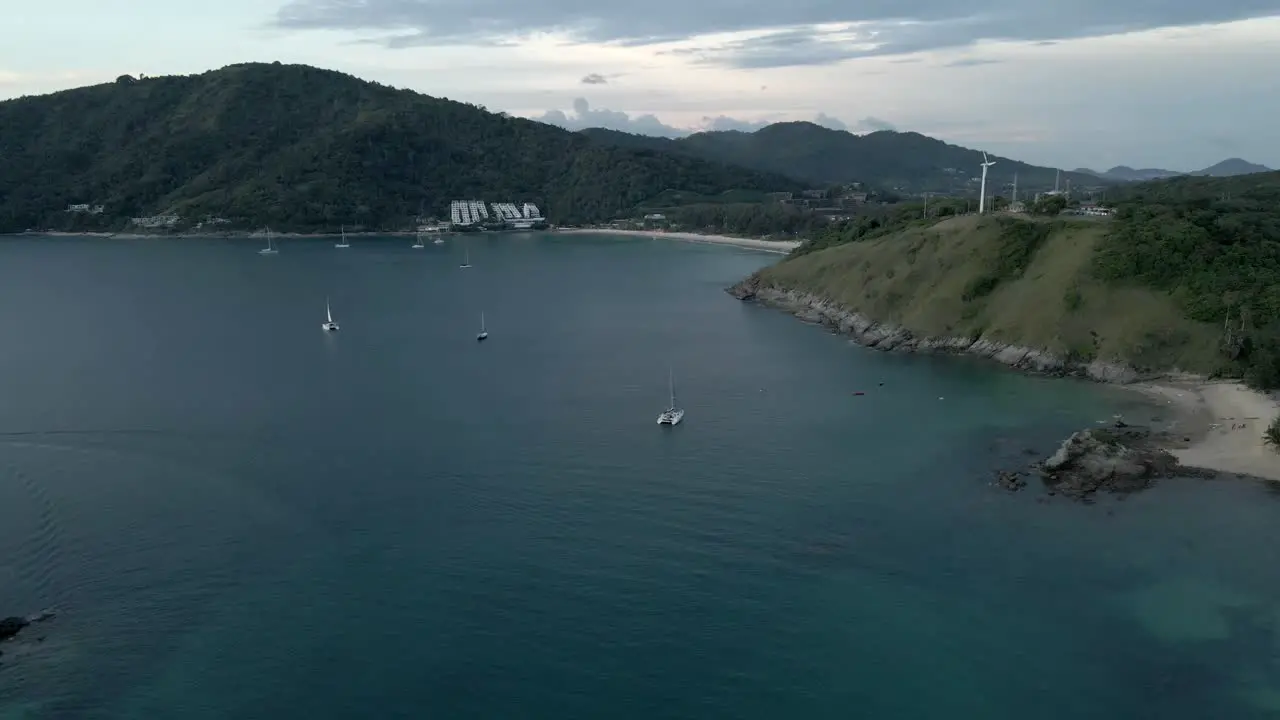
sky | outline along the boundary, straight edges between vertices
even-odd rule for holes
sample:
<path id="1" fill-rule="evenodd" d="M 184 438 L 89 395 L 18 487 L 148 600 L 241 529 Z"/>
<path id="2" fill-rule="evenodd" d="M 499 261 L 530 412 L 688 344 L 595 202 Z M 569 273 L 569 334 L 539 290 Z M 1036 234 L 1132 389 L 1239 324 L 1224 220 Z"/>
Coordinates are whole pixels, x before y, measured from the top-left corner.
<path id="1" fill-rule="evenodd" d="M 917 131 L 946 141 L 1049 167 L 1105 169 L 1117 165 L 1189 171 L 1235 156 L 1280 169 L 1280 0 L 1149 0 L 1142 2 L 989 0 L 983 4 L 945 0 L 735 0 L 616 2 L 577 0 L 233 0 L 130 0 L 129 4 L 84 0 L 14 0 L 17 11 L 5 10 L 5 42 L 0 45 L 0 99 L 110 81 L 121 74 L 187 74 L 252 60 L 304 63 L 576 129 L 592 126 L 674 137 L 702 130 L 753 129 L 774 121 L 801 120 L 855 132 L 889 129 Z"/>

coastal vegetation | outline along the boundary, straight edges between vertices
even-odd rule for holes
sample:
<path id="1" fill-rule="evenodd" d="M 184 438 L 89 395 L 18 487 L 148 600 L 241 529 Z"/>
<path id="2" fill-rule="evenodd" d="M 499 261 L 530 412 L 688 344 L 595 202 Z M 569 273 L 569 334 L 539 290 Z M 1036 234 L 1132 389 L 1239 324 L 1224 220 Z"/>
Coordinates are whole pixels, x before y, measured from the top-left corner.
<path id="1" fill-rule="evenodd" d="M 661 211 L 672 226 L 691 231 L 733 235 L 749 237 L 810 237 L 823 231 L 829 224 L 825 217 L 816 213 L 780 203 L 734 203 L 730 204 L 700 204 L 663 208 Z"/>
<path id="2" fill-rule="evenodd" d="M 828 229 L 755 278 L 760 285 L 811 294 L 878 321 L 899 324 L 919 336 L 975 338 L 1044 350 L 1075 361 L 1119 361 L 1144 371 L 1179 370 L 1242 378 L 1255 388 L 1280 388 L 1280 173 L 1221 178 L 1188 177 L 1133 186 L 1113 195 L 1114 219 L 1002 214 L 925 219 L 914 204 L 893 208 L 880 218 L 860 218 Z"/>
<path id="3" fill-rule="evenodd" d="M 175 214 L 183 218 L 179 227 L 214 217 L 245 226 L 269 225 L 282 230 L 332 229 L 340 224 L 375 229 L 409 228 L 420 215 L 443 216 L 451 199 L 536 202 L 552 221 L 570 223 L 606 220 L 670 191 L 704 198 L 735 190 L 756 194 L 801 189 L 805 184 L 783 176 L 677 153 L 602 145 L 556 127 L 303 65 L 239 64 L 197 75 L 120 79 L 111 83 L 0 103 L 0 233 L 30 229 L 120 230 L 134 217 Z M 67 212 L 72 205 L 87 205 L 86 212 Z"/>
<path id="4" fill-rule="evenodd" d="M 1194 322 L 1213 323 L 1221 328 L 1222 354 L 1228 362 L 1221 371 L 1243 377 L 1256 388 L 1280 387 L 1280 172 L 1222 178 L 1184 177 L 1125 188 L 1113 202 L 1117 216 L 1094 260 L 1095 276 L 1115 284 L 1137 284 L 1162 293 L 1173 299 L 1185 317 Z"/>
<path id="5" fill-rule="evenodd" d="M 951 198 L 938 198 L 927 202 L 906 202 L 874 206 L 869 206 L 851 218 L 831 223 L 812 235 L 790 254 L 796 257 L 839 245 L 873 239 L 912 228 L 928 227 L 940 219 L 963 214 L 969 209 L 972 203 L 963 199 Z"/>

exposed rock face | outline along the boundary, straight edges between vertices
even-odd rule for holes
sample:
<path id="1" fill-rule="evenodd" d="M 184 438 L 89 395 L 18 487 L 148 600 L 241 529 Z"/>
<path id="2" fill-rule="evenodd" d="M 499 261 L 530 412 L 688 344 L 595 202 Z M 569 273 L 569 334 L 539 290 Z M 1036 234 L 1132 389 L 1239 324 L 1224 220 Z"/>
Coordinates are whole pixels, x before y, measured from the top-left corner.
<path id="1" fill-rule="evenodd" d="M 1007 344 L 983 338 L 954 337 L 920 338 L 901 326 L 877 322 L 857 313 L 842 309 L 818 296 L 762 286 L 759 276 L 754 275 L 728 289 L 731 295 L 745 301 L 752 301 L 791 312 L 803 320 L 827 326 L 838 332 L 852 336 L 855 341 L 865 346 L 886 351 L 963 353 L 987 358 L 1011 367 L 1044 374 L 1084 376 L 1097 381 L 1113 383 L 1128 383 L 1138 379 L 1138 373 L 1129 365 L 1096 361 L 1086 363 L 1074 362 L 1044 350 Z"/>
<path id="2" fill-rule="evenodd" d="M 1041 464 L 1041 470 L 1049 486 L 1055 491 L 1072 497 L 1083 498 L 1099 490 L 1114 492 L 1131 492 L 1146 489 L 1158 478 L 1186 473 L 1171 453 L 1158 446 L 1160 438 L 1144 428 L 1121 425 L 1110 429 L 1092 429 L 1076 432 L 1066 439 L 1055 453 Z"/>

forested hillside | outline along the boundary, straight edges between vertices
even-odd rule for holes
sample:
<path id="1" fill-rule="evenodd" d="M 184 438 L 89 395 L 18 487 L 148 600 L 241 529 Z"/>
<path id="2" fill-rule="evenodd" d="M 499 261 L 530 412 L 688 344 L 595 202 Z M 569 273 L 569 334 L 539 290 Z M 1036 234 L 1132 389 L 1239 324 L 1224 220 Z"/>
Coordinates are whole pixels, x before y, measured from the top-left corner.
<path id="1" fill-rule="evenodd" d="M 607 219 L 669 189 L 712 195 L 733 189 L 764 191 L 796 189 L 800 183 L 784 177 L 676 154 L 598 145 L 579 135 L 536 122 L 488 112 L 482 108 L 367 82 L 345 74 L 298 65 L 243 64 L 195 75 L 137 79 L 125 76 L 112 83 L 0 103 L 0 233 L 35 228 L 80 229 L 124 224 L 129 217 L 173 212 L 191 220 L 209 214 L 252 225 L 266 223 L 284 229 L 332 228 L 341 223 L 376 228 L 404 227 L 420 212 L 442 215 L 453 198 L 538 203 L 553 221 L 578 222 Z M 103 215 L 65 213 L 69 204 L 103 205 Z"/>
<path id="2" fill-rule="evenodd" d="M 934 218 L 954 214 L 955 208 L 939 208 L 926 220 L 919 205 L 902 205 L 880 214 L 833 225 L 796 250 L 790 258 L 756 275 L 760 285 L 814 294 L 882 322 L 899 323 L 923 337 L 964 337 L 1045 349 L 1065 357 L 1127 362 L 1143 370 L 1181 370 L 1241 377 L 1258 388 L 1280 388 L 1280 172 L 1223 178 L 1187 177 L 1145 183 L 1110 192 L 1117 214 L 1112 218 L 1010 216 Z"/>

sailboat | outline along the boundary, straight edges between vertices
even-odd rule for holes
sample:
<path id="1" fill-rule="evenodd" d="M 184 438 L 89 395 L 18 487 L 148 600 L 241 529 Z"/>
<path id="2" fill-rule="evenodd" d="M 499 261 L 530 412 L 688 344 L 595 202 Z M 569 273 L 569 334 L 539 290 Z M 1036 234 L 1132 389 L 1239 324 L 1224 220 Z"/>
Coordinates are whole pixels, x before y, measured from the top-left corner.
<path id="1" fill-rule="evenodd" d="M 460 268 L 470 268 L 471 266 L 469 260 L 469 243 L 464 241 L 464 263 L 460 265 Z"/>
<path id="2" fill-rule="evenodd" d="M 477 341 L 483 341 L 488 338 L 488 333 L 485 328 L 484 315 L 481 311 L 481 316 L 480 331 L 477 335 Z"/>
<path id="3" fill-rule="evenodd" d="M 341 231 L 341 239 L 339 243 L 335 244 L 335 248 L 346 248 L 350 247 L 345 235 L 345 226 L 342 226 Z"/>
<path id="4" fill-rule="evenodd" d="M 334 322 L 328 298 L 326 298 L 326 322 L 322 324 L 322 328 L 326 331 L 332 332 L 339 330 L 339 326 Z"/>
<path id="5" fill-rule="evenodd" d="M 659 415 L 656 422 L 661 425 L 676 425 L 680 423 L 686 411 L 676 406 L 676 400 L 674 390 L 674 376 L 672 370 L 669 378 L 670 398 L 670 406 Z"/>
<path id="6" fill-rule="evenodd" d="M 411 247 L 415 249 L 420 249 L 425 247 L 423 240 L 422 232 L 420 230 L 416 232 L 415 239 L 415 244 Z"/>
<path id="7" fill-rule="evenodd" d="M 259 254 L 264 255 L 273 255 L 279 253 L 274 247 L 272 241 L 272 234 L 270 228 L 268 227 L 265 229 L 267 241 L 267 246 L 259 250 Z"/>

